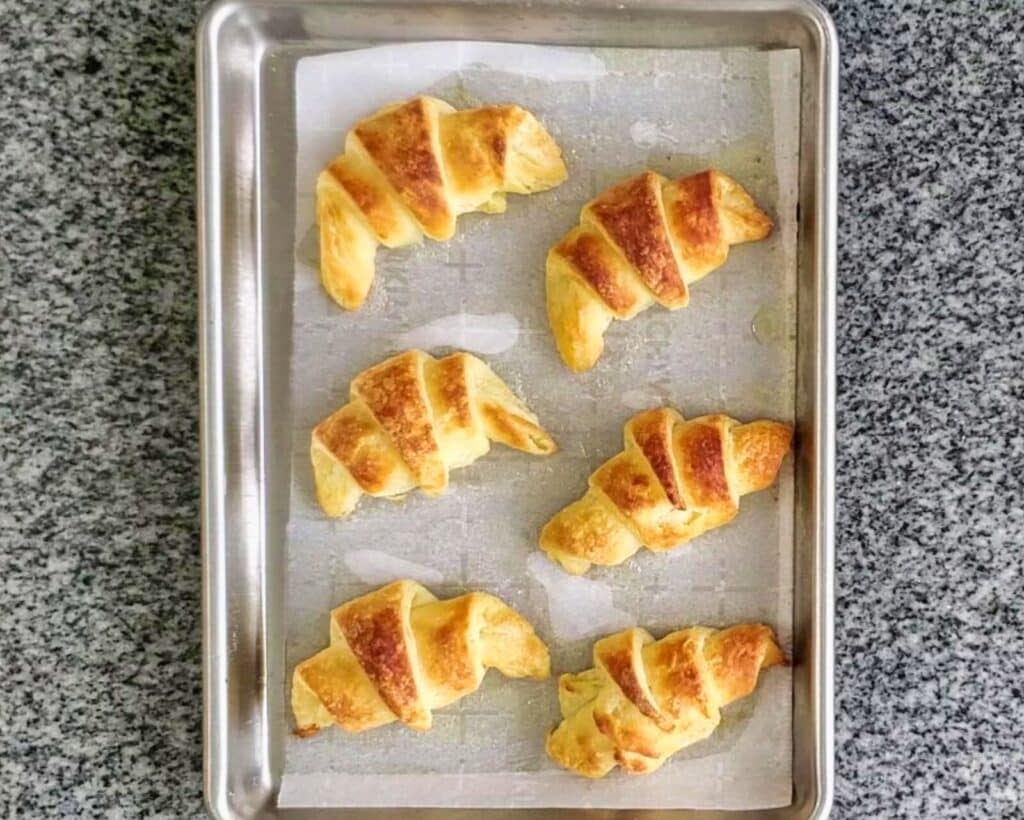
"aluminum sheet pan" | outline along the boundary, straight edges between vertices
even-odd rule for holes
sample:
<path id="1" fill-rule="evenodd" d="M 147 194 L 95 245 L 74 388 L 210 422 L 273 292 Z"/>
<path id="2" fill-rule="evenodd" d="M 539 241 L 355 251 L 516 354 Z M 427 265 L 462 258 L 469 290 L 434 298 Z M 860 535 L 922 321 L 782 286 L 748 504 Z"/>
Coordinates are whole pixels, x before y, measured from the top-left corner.
<path id="1" fill-rule="evenodd" d="M 831 267 L 833 253 L 834 39 L 827 19 L 809 4 L 746 4 L 709 13 L 698 4 L 615 11 L 548 6 L 528 13 L 515 38 L 494 23 L 505 21 L 501 6 L 217 5 L 204 19 L 200 63 L 207 798 L 212 811 L 223 816 L 331 812 L 333 806 L 777 807 L 771 815 L 797 818 L 828 810 L 830 767 Z M 761 619 L 775 623 L 794 658 L 791 678 L 786 672 L 731 715 L 716 738 L 682 754 L 647 782 L 619 777 L 574 790 L 573 780 L 537 785 L 563 773 L 550 770 L 540 743 L 544 728 L 556 719 L 552 686 L 493 680 L 444 716 L 418 756 L 396 726 L 355 740 L 331 731 L 300 747 L 288 738 L 287 681 L 294 662 L 323 644 L 327 609 L 396 573 L 418 573 L 442 594 L 468 587 L 491 589 L 519 607 L 550 642 L 557 671 L 585 665 L 593 631 L 639 621 L 660 632 L 682 623 Z M 366 47 L 397 39 L 386 23 L 401 14 L 404 38 L 487 37 L 578 47 L 606 73 L 591 83 L 583 102 L 511 65 L 440 73 L 422 89 L 464 104 L 502 97 L 536 110 L 566 149 L 572 177 L 560 190 L 511 202 L 509 214 L 463 219 L 458 240 L 379 255 L 378 286 L 366 311 L 352 318 L 334 309 L 309 274 L 309 182 L 302 163 L 323 160 L 295 128 L 297 81 L 309 56 Z M 597 571 L 573 592 L 593 602 L 596 626 L 558 608 L 557 578 L 531 549 L 543 519 L 582 490 L 587 473 L 617 448 L 622 422 L 638 407 L 670 400 L 688 414 L 722 409 L 740 417 L 795 418 L 799 436 L 796 457 L 775 492 L 745 498 L 743 514 L 731 526 L 669 556 L 642 556 L 626 567 Z M 758 248 L 737 249 L 724 268 L 694 288 L 694 304 L 668 315 L 655 309 L 609 334 L 608 352 L 580 388 L 561 370 L 542 316 L 542 256 L 549 243 L 574 223 L 579 206 L 605 183 L 648 164 L 669 174 L 715 164 L 744 182 L 778 220 L 776 236 Z M 303 462 L 310 426 L 343 399 L 347 382 L 358 370 L 407 344 L 476 346 L 531 404 L 563 445 L 564 455 L 541 462 L 500 449 L 454 476 L 452 492 L 439 503 L 413 497 L 399 507 L 364 499 L 363 511 L 347 523 L 325 522 L 312 503 L 308 466 Z M 785 64 L 785 49 L 800 49 L 799 129 L 771 92 L 792 69 Z M 729 764 L 740 770 L 772 758 L 764 792 L 737 799 Z M 690 88 L 719 118 L 703 116 L 689 126 L 672 115 L 671 93 Z M 595 82 L 606 81 L 615 97 L 629 94 L 634 108 L 606 119 L 595 115 Z M 789 128 L 801 153 L 791 175 L 779 174 L 778 135 Z M 759 731 L 778 736 L 785 723 L 784 769 L 775 755 L 758 755 Z M 319 129 L 338 144 L 347 124 L 326 107 Z M 513 528 L 498 523 L 507 519 L 509 494 L 532 500 Z M 459 304 L 447 309 L 441 290 L 421 291 L 416 280 L 446 285 Z M 700 794 L 673 779 L 688 770 L 710 786 Z M 385 548 L 374 538 L 401 521 L 403 535 Z M 709 54 L 680 51 L 672 46 L 753 47 Z M 451 545 L 442 554 L 412 536 L 415 521 L 431 542 Z M 522 234 L 531 238 L 530 251 L 509 255 Z M 446 768 L 444 746 L 467 746 Z M 672 816 L 715 817 L 715 810 L 670 812 Z M 501 287 L 486 287 L 487 276 L 505 276 Z M 753 539 L 772 546 L 751 553 Z"/>

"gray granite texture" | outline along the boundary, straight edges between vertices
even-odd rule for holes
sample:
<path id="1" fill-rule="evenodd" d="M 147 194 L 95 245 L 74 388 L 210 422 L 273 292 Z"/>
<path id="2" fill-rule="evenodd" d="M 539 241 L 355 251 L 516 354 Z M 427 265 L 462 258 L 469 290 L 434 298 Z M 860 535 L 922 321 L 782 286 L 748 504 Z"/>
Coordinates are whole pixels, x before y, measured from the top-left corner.
<path id="1" fill-rule="evenodd" d="M 0 0 L 0 620 L 0 817 L 177 817 L 201 814 L 200 664 L 192 41 L 197 6 L 173 0 Z M 838 320 L 837 761 L 835 817 L 1024 817 L 1024 516 L 1021 485 L 1024 472 L 1024 259 L 1020 223 L 1024 207 L 1024 2 L 844 2 L 832 1 L 843 50 Z"/>

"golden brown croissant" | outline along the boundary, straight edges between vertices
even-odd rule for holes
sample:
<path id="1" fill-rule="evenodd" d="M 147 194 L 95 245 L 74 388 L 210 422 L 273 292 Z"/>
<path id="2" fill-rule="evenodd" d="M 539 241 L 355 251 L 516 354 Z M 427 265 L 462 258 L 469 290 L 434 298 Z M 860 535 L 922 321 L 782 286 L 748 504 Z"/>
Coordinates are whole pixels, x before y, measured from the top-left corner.
<path id="1" fill-rule="evenodd" d="M 688 305 L 688 287 L 725 262 L 730 245 L 765 238 L 772 229 L 772 220 L 756 206 L 749 194 L 736 182 L 721 172 L 711 170 L 671 182 L 651 170 L 612 186 L 582 208 L 580 225 L 550 250 L 546 266 L 547 310 L 558 349 L 566 364 L 577 373 L 593 367 L 604 348 L 603 335 L 612 319 L 628 320 L 655 302 L 674 310 Z"/>
<path id="2" fill-rule="evenodd" d="M 660 408 L 639 413 L 625 424 L 625 449 L 602 465 L 590 476 L 588 493 L 556 514 L 541 531 L 540 547 L 572 574 L 583 574 L 592 564 L 613 565 L 623 562 L 644 546 L 653 551 L 667 551 L 732 519 L 738 512 L 739 496 L 770 487 L 791 444 L 792 428 L 778 422 L 763 420 L 743 424 L 725 415 L 709 415 L 686 421 L 672 408 Z"/>
<path id="3" fill-rule="evenodd" d="M 786 662 L 770 628 L 759 624 L 743 624 L 720 630 L 697 626 L 674 632 L 657 641 L 643 628 L 628 629 L 599 640 L 594 647 L 594 667 L 580 673 L 560 676 L 559 697 L 563 722 L 549 734 L 546 745 L 549 756 L 560 765 L 588 778 L 600 778 L 618 765 L 631 774 L 646 774 L 658 769 L 674 752 L 708 737 L 721 722 L 720 709 L 755 690 L 760 670 Z"/>
<path id="4" fill-rule="evenodd" d="M 383 109 L 356 124 L 346 138 L 345 151 L 320 174 L 317 184 L 317 215 L 320 231 L 321 277 L 326 290 L 338 304 L 350 310 L 361 306 L 374 277 L 374 258 L 378 243 L 393 248 L 421 241 L 423 234 L 438 241 L 453 236 L 458 215 L 469 212 L 503 213 L 506 207 L 505 192 L 527 194 L 552 188 L 566 179 L 566 170 L 557 144 L 532 114 L 515 105 L 491 106 L 459 111 L 439 99 L 421 96 Z"/>
<path id="5" fill-rule="evenodd" d="M 311 449 L 318 500 L 328 516 L 347 516 L 364 493 L 374 496 L 399 496 L 418 486 L 428 495 L 438 495 L 447 488 L 449 470 L 468 465 L 489 451 L 492 440 L 529 453 L 547 455 L 558 449 L 531 412 L 484 362 L 468 353 L 455 353 L 438 360 L 416 349 L 394 356 L 356 376 L 350 387 L 350 402 L 320 423 L 313 431 Z"/>
<path id="6" fill-rule="evenodd" d="M 550 670 L 549 651 L 525 619 L 493 595 L 475 591 L 441 602 L 419 583 L 403 579 L 340 606 L 330 614 L 330 647 L 297 665 L 293 675 L 292 706 L 299 735 L 309 735 L 332 723 L 355 733 L 399 720 L 417 731 L 430 729 L 433 711 L 477 690 L 488 668 L 496 668 L 509 677 L 548 678 Z"/>

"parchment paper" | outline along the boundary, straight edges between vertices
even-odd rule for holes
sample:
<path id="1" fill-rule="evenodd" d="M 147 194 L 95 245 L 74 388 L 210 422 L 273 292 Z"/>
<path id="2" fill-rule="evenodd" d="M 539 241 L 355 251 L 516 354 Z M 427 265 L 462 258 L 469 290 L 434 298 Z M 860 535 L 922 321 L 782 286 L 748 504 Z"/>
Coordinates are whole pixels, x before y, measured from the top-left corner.
<path id="1" fill-rule="evenodd" d="M 556 675 L 588 667 L 594 638 L 637 623 L 659 635 L 691 623 L 770 622 L 790 651 L 792 596 L 792 465 L 788 459 L 776 488 L 743 498 L 737 520 L 669 554 L 640 553 L 626 564 L 572 579 L 535 550 L 538 531 L 552 514 L 584 492 L 589 472 L 621 448 L 622 424 L 637 410 L 671 402 L 686 416 L 722 411 L 744 420 L 763 417 L 792 421 L 794 404 L 795 250 L 799 61 L 797 52 L 588 50 L 477 43 L 433 43 L 377 48 L 305 59 L 297 69 L 297 201 L 292 392 L 295 446 L 287 550 L 287 669 L 327 645 L 329 609 L 396 577 L 417 577 L 443 598 L 476 588 L 496 594 L 528 617 L 551 648 L 554 676 L 548 682 L 511 681 L 491 671 L 479 691 L 435 715 L 434 730 L 421 735 L 397 724 L 355 736 L 333 729 L 286 743 L 281 805 L 676 807 L 761 808 L 785 805 L 791 800 L 791 678 L 787 668 L 767 671 L 754 695 L 727 708 L 722 725 L 711 739 L 680 752 L 655 774 L 640 778 L 617 773 L 593 783 L 560 770 L 543 753 L 545 731 L 558 722 Z M 344 313 L 331 302 L 317 281 L 313 191 L 318 171 L 340 151 L 350 125 L 382 105 L 419 93 L 432 93 L 458 106 L 515 101 L 537 114 L 562 146 L 571 177 L 559 189 L 529 197 L 511 196 L 506 215 L 464 215 L 454 241 L 379 252 L 373 293 L 360 313 Z M 546 323 L 543 277 L 545 252 L 577 221 L 581 206 L 610 183 L 649 166 L 671 177 L 711 166 L 735 176 L 776 219 L 776 231 L 764 242 L 735 247 L 724 266 L 693 287 L 689 308 L 672 313 L 656 307 L 608 331 L 605 354 L 591 373 L 574 376 L 561 364 Z M 498 446 L 476 464 L 453 473 L 450 492 L 435 501 L 414 492 L 398 503 L 364 497 L 356 513 L 345 521 L 329 521 L 316 505 L 308 449 L 312 426 L 346 401 L 350 378 L 369 365 L 412 345 L 440 353 L 453 348 L 476 350 L 528 402 L 563 449 L 554 458 L 536 458 Z"/>

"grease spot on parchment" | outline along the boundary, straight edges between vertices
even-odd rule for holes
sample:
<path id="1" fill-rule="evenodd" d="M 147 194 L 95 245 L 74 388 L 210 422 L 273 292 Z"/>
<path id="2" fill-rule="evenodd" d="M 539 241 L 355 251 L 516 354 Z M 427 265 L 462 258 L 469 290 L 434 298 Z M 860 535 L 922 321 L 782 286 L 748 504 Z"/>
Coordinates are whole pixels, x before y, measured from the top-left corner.
<path id="1" fill-rule="evenodd" d="M 643 118 L 634 122 L 629 129 L 629 135 L 634 144 L 642 148 L 649 149 L 661 143 L 675 143 L 674 137 L 660 129 L 657 123 Z"/>
<path id="2" fill-rule="evenodd" d="M 490 355 L 501 353 L 513 347 L 518 341 L 520 324 L 516 317 L 509 313 L 485 314 L 470 314 L 460 313 L 441 317 L 426 324 L 397 335 L 394 342 L 400 349 L 417 348 L 427 350 L 439 347 L 450 347 L 481 354 Z"/>
<path id="3" fill-rule="evenodd" d="M 364 549 L 347 551 L 343 559 L 347 568 L 362 582 L 374 585 L 381 585 L 402 579 L 411 579 L 427 585 L 432 584 L 440 584 L 443 580 L 443 575 L 439 571 L 375 550 Z"/>
<path id="4" fill-rule="evenodd" d="M 320 260 L 319 235 L 318 225 L 315 223 L 310 226 L 296 245 L 295 250 L 295 256 L 296 260 L 316 270 L 319 270 Z"/>
<path id="5" fill-rule="evenodd" d="M 760 306 L 751 321 L 751 331 L 757 341 L 763 345 L 781 347 L 790 339 L 793 332 L 789 318 L 787 306 L 784 302 L 770 302 Z"/>
<path id="6" fill-rule="evenodd" d="M 539 552 L 533 552 L 526 561 L 530 573 L 544 588 L 548 601 L 548 612 L 553 633 L 558 640 L 571 641 L 600 636 L 634 626 L 635 618 L 629 614 L 614 607 L 612 589 L 604 583 L 569 575 L 556 566 L 547 556 Z"/>
<path id="7" fill-rule="evenodd" d="M 621 403 L 631 410 L 641 411 L 671 404 L 667 391 L 658 385 L 648 384 L 623 392 L 620 397 Z"/>

